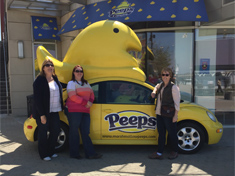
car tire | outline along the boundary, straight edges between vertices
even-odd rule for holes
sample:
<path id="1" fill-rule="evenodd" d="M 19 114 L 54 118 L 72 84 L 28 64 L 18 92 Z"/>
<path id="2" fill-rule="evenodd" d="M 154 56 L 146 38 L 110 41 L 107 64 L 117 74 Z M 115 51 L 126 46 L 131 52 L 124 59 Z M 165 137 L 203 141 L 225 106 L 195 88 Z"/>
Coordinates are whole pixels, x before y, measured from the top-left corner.
<path id="1" fill-rule="evenodd" d="M 192 154 L 198 152 L 202 147 L 205 142 L 205 134 L 202 128 L 198 125 L 194 123 L 190 122 L 185 122 L 187 123 L 180 123 L 177 127 L 178 145 L 180 154 L 181 153 L 188 154 Z"/>
<path id="2" fill-rule="evenodd" d="M 60 152 L 64 150 L 68 147 L 69 139 L 68 141 L 69 134 L 69 130 L 67 125 L 62 122 L 61 121 L 60 128 L 61 130 L 58 137 L 56 146 L 55 148 L 56 152 Z"/>

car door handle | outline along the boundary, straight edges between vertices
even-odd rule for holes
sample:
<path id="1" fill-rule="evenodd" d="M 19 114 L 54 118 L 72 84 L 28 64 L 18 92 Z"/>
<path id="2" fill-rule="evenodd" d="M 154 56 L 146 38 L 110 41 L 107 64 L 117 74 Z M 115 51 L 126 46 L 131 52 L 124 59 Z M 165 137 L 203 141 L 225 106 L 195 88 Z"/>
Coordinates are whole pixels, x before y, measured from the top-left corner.
<path id="1" fill-rule="evenodd" d="M 110 113 L 114 111 L 111 109 L 104 109 L 103 111 L 107 113 Z"/>

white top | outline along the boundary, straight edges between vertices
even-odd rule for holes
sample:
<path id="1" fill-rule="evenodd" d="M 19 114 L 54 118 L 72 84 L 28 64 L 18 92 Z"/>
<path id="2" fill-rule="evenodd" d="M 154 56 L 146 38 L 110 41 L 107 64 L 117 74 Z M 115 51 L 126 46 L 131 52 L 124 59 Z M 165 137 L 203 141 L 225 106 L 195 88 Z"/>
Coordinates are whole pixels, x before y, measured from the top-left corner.
<path id="1" fill-rule="evenodd" d="M 52 81 L 47 84 L 49 84 L 50 94 L 50 112 L 58 112 L 62 110 L 61 106 L 60 99 L 59 87 L 55 81 Z"/>
<path id="2" fill-rule="evenodd" d="M 178 111 L 180 110 L 180 99 L 181 99 L 180 95 L 180 91 L 178 87 L 179 86 L 173 85 L 172 88 L 172 96 L 174 101 L 174 105 L 177 112 Z M 160 94 L 162 95 L 164 88 L 163 86 L 161 90 L 161 91 L 158 95 L 157 99 L 157 103 L 156 114 L 161 115 L 161 105 Z M 153 92 L 156 93 L 157 91 L 160 87 L 161 83 L 159 85 L 158 83 L 155 87 Z"/>

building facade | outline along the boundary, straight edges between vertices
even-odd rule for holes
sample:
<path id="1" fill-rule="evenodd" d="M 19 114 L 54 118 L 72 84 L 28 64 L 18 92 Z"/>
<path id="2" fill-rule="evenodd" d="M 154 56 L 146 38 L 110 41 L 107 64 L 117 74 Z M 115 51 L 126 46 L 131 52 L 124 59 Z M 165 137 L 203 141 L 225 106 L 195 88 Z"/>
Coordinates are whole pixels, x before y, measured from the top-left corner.
<path id="1" fill-rule="evenodd" d="M 159 75 L 162 67 L 167 66 L 171 67 L 174 71 L 175 75 L 175 82 L 183 93 L 182 98 L 188 101 L 197 103 L 215 112 L 234 112 L 235 72 L 235 16 L 234 12 L 235 0 L 204 0 L 209 21 L 207 22 L 169 21 L 138 22 L 132 23 L 125 23 L 135 31 L 141 42 L 143 47 L 141 52 L 131 52 L 139 62 L 141 67 L 146 74 L 148 81 L 155 84 L 161 81 Z M 37 66 L 35 64 L 36 57 L 35 53 L 37 46 L 42 45 L 52 53 L 59 61 L 63 59 L 72 41 L 80 31 L 78 30 L 66 33 L 61 35 L 59 40 L 35 40 L 33 36 L 32 21 L 30 16 L 55 17 L 59 30 L 71 16 L 76 9 L 85 4 L 66 4 L 68 8 L 63 9 L 60 5 L 61 14 L 52 13 L 44 10 L 36 10 L 11 8 L 14 1 L 8 0 L 5 4 L 6 10 L 5 19 L 7 42 L 8 53 L 7 64 L 11 110 L 11 114 L 27 116 L 27 101 L 26 97 L 33 92 L 32 85 L 36 75 Z M 24 57 L 19 58 L 18 45 L 18 41 L 23 41 L 23 45 Z M 85 5 L 100 2 L 97 0 L 87 0 Z"/>

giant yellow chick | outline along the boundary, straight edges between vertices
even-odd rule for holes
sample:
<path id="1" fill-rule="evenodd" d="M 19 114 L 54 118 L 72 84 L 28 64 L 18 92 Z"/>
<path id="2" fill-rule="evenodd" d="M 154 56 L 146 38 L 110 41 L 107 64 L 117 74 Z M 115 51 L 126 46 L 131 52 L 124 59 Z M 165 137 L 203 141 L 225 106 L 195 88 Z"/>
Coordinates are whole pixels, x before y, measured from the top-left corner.
<path id="1" fill-rule="evenodd" d="M 98 78 L 111 77 L 123 77 L 145 81 L 146 78 L 144 73 L 139 67 L 137 61 L 134 57 L 130 55 L 128 51 L 141 51 L 142 47 L 140 42 L 137 36 L 134 31 L 124 24 L 120 22 L 116 21 L 104 20 L 92 24 L 79 33 L 72 43 L 67 52 L 64 58 L 63 63 L 57 60 L 42 46 L 38 47 L 37 52 L 38 64 L 41 65 L 43 61 L 47 58 L 51 58 L 54 62 L 56 74 L 61 82 L 66 83 L 71 80 L 71 73 L 74 66 L 80 64 L 84 69 L 85 79 L 90 80 Z"/>

